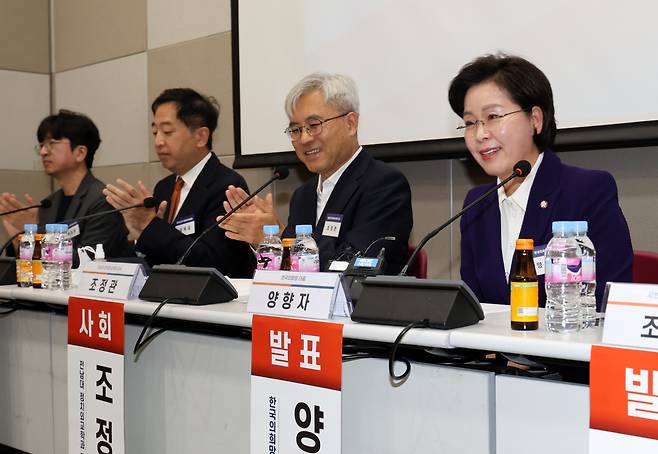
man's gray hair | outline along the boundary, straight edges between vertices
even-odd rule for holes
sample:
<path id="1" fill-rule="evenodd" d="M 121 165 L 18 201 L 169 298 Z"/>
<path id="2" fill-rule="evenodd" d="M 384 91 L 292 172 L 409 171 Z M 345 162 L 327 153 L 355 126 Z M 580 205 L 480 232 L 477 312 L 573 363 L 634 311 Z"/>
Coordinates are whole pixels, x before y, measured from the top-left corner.
<path id="1" fill-rule="evenodd" d="M 332 74 L 316 72 L 305 77 L 294 86 L 287 95 L 285 102 L 285 110 L 289 119 L 292 118 L 293 112 L 300 97 L 308 93 L 319 90 L 323 95 L 326 103 L 340 112 L 340 113 L 351 112 L 359 113 L 359 101 L 357 88 L 353 79 L 349 76 L 338 74 Z"/>

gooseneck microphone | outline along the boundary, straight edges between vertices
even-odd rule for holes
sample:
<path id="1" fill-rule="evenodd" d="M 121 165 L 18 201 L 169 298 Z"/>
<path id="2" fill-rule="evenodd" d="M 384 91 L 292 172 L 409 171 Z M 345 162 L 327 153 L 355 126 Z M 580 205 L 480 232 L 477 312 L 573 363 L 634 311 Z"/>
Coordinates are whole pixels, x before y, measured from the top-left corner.
<path id="1" fill-rule="evenodd" d="M 3 216 L 12 214 L 36 208 L 50 208 L 52 205 L 52 201 L 49 199 L 44 199 L 38 204 L 36 204 L 4 212 L 0 212 L 0 216 Z"/>
<path id="2" fill-rule="evenodd" d="M 244 205 L 251 200 L 273 182 L 277 180 L 283 180 L 289 176 L 289 169 L 285 167 L 277 167 L 274 171 L 272 177 L 252 193 L 245 199 L 230 210 L 223 216 L 222 216 L 220 220 L 206 228 L 190 245 L 176 263 L 176 265 L 183 265 L 190 253 L 197 243 L 211 231 L 216 228 Z"/>
<path id="3" fill-rule="evenodd" d="M 376 239 L 369 244 L 362 254 L 360 253 L 355 254 L 358 256 L 363 255 L 363 256 L 367 256 L 368 251 L 376 244 L 383 241 L 395 241 L 397 237 L 393 236 L 385 236 Z"/>
<path id="4" fill-rule="evenodd" d="M 125 207 L 116 209 L 108 210 L 70 219 L 63 220 L 55 223 L 62 224 L 71 224 L 92 218 L 99 217 L 123 211 L 134 208 L 138 208 L 142 207 L 147 208 L 153 208 L 157 206 L 157 202 L 154 197 L 147 197 L 140 203 Z M 52 204 L 51 200 L 45 199 L 40 203 L 42 204 L 15 210 L 14 212 L 38 207 L 49 208 Z M 23 233 L 25 231 L 20 231 L 7 240 L 0 249 L 0 256 L 4 251 L 11 244 L 13 240 Z M 38 224 L 38 228 L 43 228 L 46 224 Z M 10 214 L 8 213 L 0 213 L 0 216 L 6 214 Z"/>
<path id="5" fill-rule="evenodd" d="M 438 227 L 427 234 L 420 242 L 399 274 L 399 276 L 405 276 L 411 263 L 415 260 L 419 252 L 429 240 L 460 217 L 466 212 L 483 201 L 483 200 L 513 179 L 519 177 L 524 178 L 531 172 L 531 164 L 526 160 L 521 160 L 515 164 L 512 174 L 503 180 L 498 184 L 486 192 Z"/>
<path id="6" fill-rule="evenodd" d="M 135 208 L 154 208 L 158 206 L 157 200 L 153 197 L 146 197 L 143 201 L 136 204 L 125 207 L 108 210 L 74 218 L 64 220 L 57 223 L 64 224 L 71 224 L 85 220 L 110 214 L 116 213 Z"/>
<path id="7" fill-rule="evenodd" d="M 0 213 L 0 216 L 2 216 L 24 211 L 31 209 L 38 208 L 50 208 L 52 205 L 52 201 L 49 199 L 43 199 L 40 203 L 5 212 Z M 13 241 L 15 239 L 25 231 L 20 231 L 9 238 L 0 248 L 0 254 L 1 256 Z"/>

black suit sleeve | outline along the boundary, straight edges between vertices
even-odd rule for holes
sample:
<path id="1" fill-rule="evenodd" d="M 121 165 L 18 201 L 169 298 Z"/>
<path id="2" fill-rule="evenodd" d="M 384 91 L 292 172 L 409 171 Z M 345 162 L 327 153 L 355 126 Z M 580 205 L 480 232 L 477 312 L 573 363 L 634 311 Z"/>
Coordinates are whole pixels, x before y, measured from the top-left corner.
<path id="1" fill-rule="evenodd" d="M 382 247 L 386 247 L 386 266 L 383 272 L 387 274 L 395 274 L 399 272 L 407 259 L 409 234 L 413 225 L 410 187 L 406 179 L 401 173 L 397 171 L 370 175 L 364 191 L 359 191 L 360 198 L 351 227 L 343 238 L 329 244 L 321 253 L 327 262 L 340 255 L 349 247 L 354 251 L 361 251 L 365 253 L 367 247 L 374 241 L 385 236 L 396 236 L 396 241 L 382 242 L 376 245 L 367 254 L 373 257 Z"/>
<path id="2" fill-rule="evenodd" d="M 171 264 L 176 263 L 189 247 L 199 234 L 210 226 L 216 225 L 216 218 L 224 214 L 223 203 L 225 196 L 224 192 L 229 183 L 247 189 L 246 181 L 237 177 L 234 181 L 227 183 L 225 179 L 221 182 L 216 182 L 209 187 L 202 197 L 195 201 L 196 207 L 194 215 L 195 231 L 194 235 L 185 235 L 177 230 L 174 226 L 159 218 L 153 219 L 141 234 L 137 242 L 137 249 L 146 255 L 146 259 L 151 265 L 164 263 Z M 255 257 L 249 246 L 243 242 L 231 240 L 226 237 L 223 230 L 214 228 L 193 247 L 184 264 L 190 266 L 214 267 L 227 276 L 235 278 L 252 278 L 255 266 Z M 159 200 L 167 200 L 169 196 L 164 194 L 160 182 L 154 192 L 155 198 Z"/>
<path id="3" fill-rule="evenodd" d="M 396 241 L 377 244 L 369 251 L 369 255 L 377 254 L 383 245 L 386 249 L 386 266 L 383 273 L 392 274 L 398 273 L 407 260 L 409 235 L 413 224 L 412 216 L 411 193 L 407 180 L 401 173 L 382 164 L 371 167 L 359 178 L 355 191 L 349 194 L 349 200 L 340 212 L 343 216 L 339 237 L 335 238 L 322 235 L 325 219 L 320 219 L 314 230 L 314 237 L 320 249 L 321 270 L 326 270 L 330 261 L 342 256 L 352 255 L 359 251 L 363 253 L 372 242 L 384 236 L 396 236 Z M 291 200 L 289 217 L 284 236 L 294 236 L 295 225 L 304 224 L 315 225 L 316 209 L 313 196 L 316 187 L 312 184 L 308 184 L 295 191 Z M 344 174 L 338 185 L 348 185 L 350 181 L 343 181 Z M 334 191 L 344 189 L 337 186 Z"/>

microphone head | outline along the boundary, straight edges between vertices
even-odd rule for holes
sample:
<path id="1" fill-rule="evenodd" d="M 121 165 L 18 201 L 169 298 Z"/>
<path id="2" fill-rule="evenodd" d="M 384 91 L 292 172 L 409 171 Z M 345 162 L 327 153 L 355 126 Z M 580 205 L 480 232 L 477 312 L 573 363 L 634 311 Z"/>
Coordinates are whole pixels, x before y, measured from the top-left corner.
<path id="1" fill-rule="evenodd" d="M 50 208 L 52 205 L 52 201 L 49 199 L 43 199 L 40 203 L 40 207 L 43 208 Z"/>
<path id="2" fill-rule="evenodd" d="M 288 177 L 289 173 L 289 169 L 286 167 L 276 167 L 274 171 L 274 176 L 275 176 L 280 180 L 286 179 Z"/>
<path id="3" fill-rule="evenodd" d="M 518 162 L 517 162 L 514 167 L 514 172 L 520 177 L 524 177 L 528 176 L 531 170 L 531 164 L 526 160 L 522 160 Z"/>
<path id="4" fill-rule="evenodd" d="M 146 208 L 155 208 L 158 204 L 155 198 L 153 197 L 146 197 L 143 202 L 143 206 Z"/>

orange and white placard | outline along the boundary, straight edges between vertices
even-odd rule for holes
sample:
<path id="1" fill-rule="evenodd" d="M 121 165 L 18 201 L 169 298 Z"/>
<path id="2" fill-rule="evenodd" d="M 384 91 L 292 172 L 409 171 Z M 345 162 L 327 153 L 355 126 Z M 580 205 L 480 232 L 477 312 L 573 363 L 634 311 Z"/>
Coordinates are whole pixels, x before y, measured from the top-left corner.
<path id="1" fill-rule="evenodd" d="M 658 351 L 631 349 L 603 346 L 593 346 L 590 361 L 590 410 L 589 453 L 619 453 L 622 449 L 626 452 L 658 452 Z"/>
<path id="2" fill-rule="evenodd" d="M 341 385 L 342 363 L 342 324 L 267 316 L 254 315 L 252 325 L 251 431 L 251 453 L 341 453 Z"/>
<path id="3" fill-rule="evenodd" d="M 70 297 L 68 307 L 68 422 L 69 454 L 104 453 L 123 454 L 124 450 L 124 304 L 76 297 Z"/>

